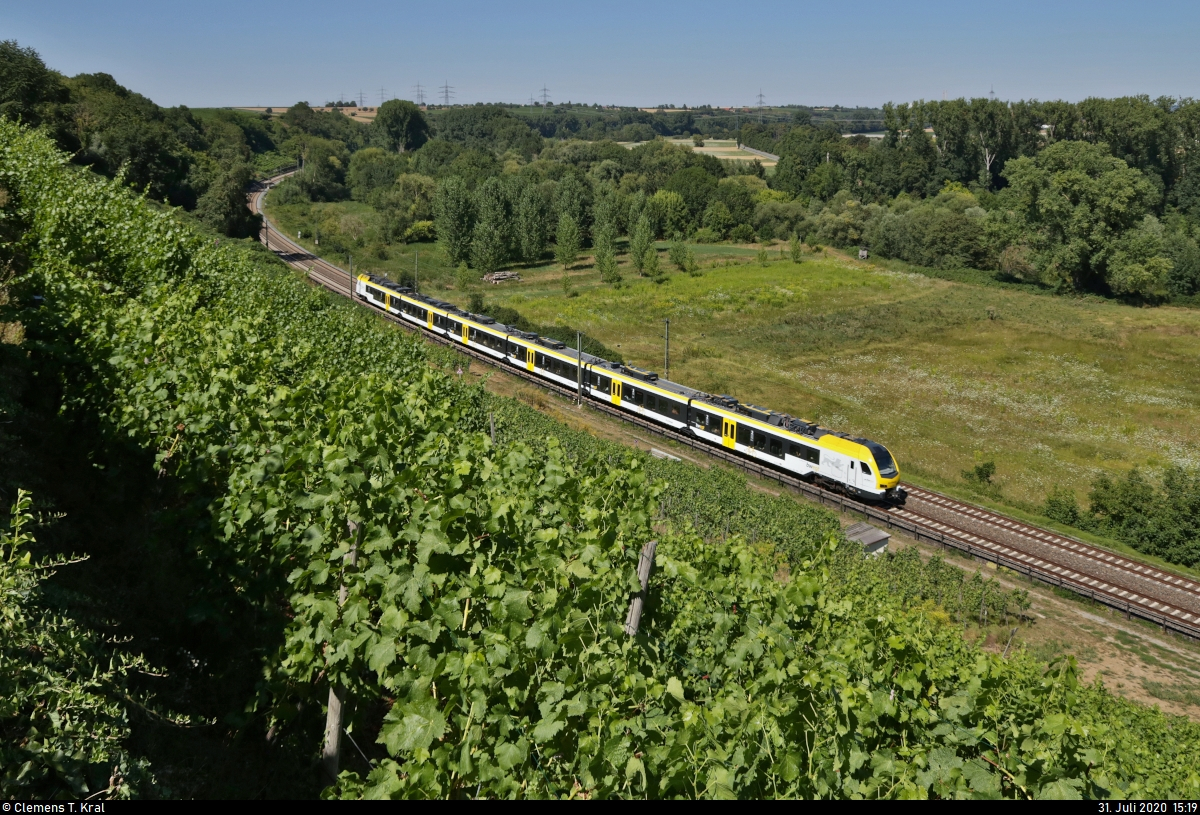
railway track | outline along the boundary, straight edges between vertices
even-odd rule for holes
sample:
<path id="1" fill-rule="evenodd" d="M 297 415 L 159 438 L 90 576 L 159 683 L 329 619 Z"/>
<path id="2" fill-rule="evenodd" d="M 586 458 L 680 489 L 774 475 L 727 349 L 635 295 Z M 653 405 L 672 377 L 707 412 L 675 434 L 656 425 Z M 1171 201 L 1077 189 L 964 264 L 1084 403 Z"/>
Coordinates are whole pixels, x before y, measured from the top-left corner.
<path id="1" fill-rule="evenodd" d="M 790 474 L 748 460 L 676 430 L 666 428 L 602 402 L 584 402 L 591 409 L 728 462 L 744 470 L 787 486 L 820 503 L 854 513 L 923 541 L 959 551 L 981 561 L 994 563 L 1037 581 L 1062 588 L 1189 638 L 1200 639 L 1200 580 L 1194 580 L 932 491 L 905 483 L 909 501 L 899 507 L 874 506 L 814 485 Z M 306 273 L 311 281 L 335 293 L 354 299 L 351 273 L 309 252 L 273 227 L 264 214 L 261 241 L 289 265 Z M 574 400 L 576 390 L 545 381 L 522 368 L 501 365 L 493 358 L 373 308 L 373 312 L 424 337 Z M 254 212 L 262 214 L 262 199 L 270 188 L 285 176 L 278 176 L 251 189 L 248 203 Z"/>

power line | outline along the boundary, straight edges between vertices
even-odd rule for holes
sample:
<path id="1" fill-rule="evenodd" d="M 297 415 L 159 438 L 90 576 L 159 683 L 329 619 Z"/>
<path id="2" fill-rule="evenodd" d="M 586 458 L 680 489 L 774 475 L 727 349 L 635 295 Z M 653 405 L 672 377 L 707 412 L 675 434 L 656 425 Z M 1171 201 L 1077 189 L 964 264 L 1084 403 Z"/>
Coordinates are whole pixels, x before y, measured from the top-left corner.
<path id="1" fill-rule="evenodd" d="M 762 124 L 762 115 L 763 107 L 765 99 L 760 87 L 760 90 L 757 96 L 758 107 L 759 115 L 759 123 Z"/>
<path id="2" fill-rule="evenodd" d="M 425 94 L 423 89 L 420 83 L 415 84 L 415 95 L 418 105 L 425 106 Z"/>
<path id="3" fill-rule="evenodd" d="M 379 101 L 380 107 L 384 103 L 386 94 L 387 92 L 385 88 L 381 87 L 379 90 L 380 103 Z"/>
<path id="4" fill-rule="evenodd" d="M 441 88 L 444 106 L 450 106 L 450 100 L 454 95 L 454 87 L 448 85 L 448 80 Z"/>
<path id="5" fill-rule="evenodd" d="M 544 107 L 548 103 L 549 99 L 549 90 L 544 84 L 541 93 L 542 103 Z"/>
<path id="6" fill-rule="evenodd" d="M 365 96 L 361 88 L 358 97 L 358 107 L 361 108 L 365 105 Z"/>

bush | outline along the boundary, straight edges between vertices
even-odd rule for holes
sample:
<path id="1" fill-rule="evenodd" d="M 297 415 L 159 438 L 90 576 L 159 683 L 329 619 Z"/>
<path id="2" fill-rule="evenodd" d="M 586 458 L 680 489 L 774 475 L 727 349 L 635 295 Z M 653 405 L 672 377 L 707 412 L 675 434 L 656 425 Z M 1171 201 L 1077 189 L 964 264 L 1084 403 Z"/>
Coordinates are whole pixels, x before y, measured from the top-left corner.
<path id="1" fill-rule="evenodd" d="M 712 244 L 720 241 L 721 237 L 717 232 L 707 227 L 696 230 L 693 236 L 693 240 L 697 243 L 702 244 Z"/>
<path id="2" fill-rule="evenodd" d="M 407 243 L 416 242 L 428 242 L 436 240 L 435 222 L 426 220 L 427 221 L 418 221 L 414 223 L 405 231 L 403 240 Z"/>
<path id="3" fill-rule="evenodd" d="M 735 243 L 753 243 L 756 239 L 754 229 L 748 224 L 742 224 L 735 226 L 730 232 L 730 240 Z"/>
<path id="4" fill-rule="evenodd" d="M 682 240 L 676 239 L 669 244 L 668 253 L 668 259 L 679 271 L 684 272 L 688 271 L 687 262 L 688 249 Z"/>

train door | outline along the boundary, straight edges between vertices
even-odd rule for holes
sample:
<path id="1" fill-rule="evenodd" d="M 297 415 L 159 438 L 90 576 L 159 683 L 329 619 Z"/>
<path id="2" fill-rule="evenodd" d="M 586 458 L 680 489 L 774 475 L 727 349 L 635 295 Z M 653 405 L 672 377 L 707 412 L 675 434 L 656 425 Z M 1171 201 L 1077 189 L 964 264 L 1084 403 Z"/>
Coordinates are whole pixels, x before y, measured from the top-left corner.
<path id="1" fill-rule="evenodd" d="M 433 329 L 434 321 L 434 314 L 431 310 L 427 309 L 427 328 L 431 330 Z"/>
<path id="2" fill-rule="evenodd" d="M 615 405 L 620 406 L 622 399 L 622 383 L 618 380 L 614 379 L 611 383 L 611 402 Z"/>
<path id="3" fill-rule="evenodd" d="M 535 350 L 531 348 L 526 348 L 526 366 L 529 371 L 533 371 L 535 366 Z"/>
<path id="4" fill-rule="evenodd" d="M 723 418 L 722 429 L 723 445 L 729 448 L 734 448 L 735 446 L 737 423 L 727 418 Z"/>
<path id="5" fill-rule="evenodd" d="M 463 322 L 462 327 L 462 341 L 465 345 L 469 343 L 469 325 Z"/>

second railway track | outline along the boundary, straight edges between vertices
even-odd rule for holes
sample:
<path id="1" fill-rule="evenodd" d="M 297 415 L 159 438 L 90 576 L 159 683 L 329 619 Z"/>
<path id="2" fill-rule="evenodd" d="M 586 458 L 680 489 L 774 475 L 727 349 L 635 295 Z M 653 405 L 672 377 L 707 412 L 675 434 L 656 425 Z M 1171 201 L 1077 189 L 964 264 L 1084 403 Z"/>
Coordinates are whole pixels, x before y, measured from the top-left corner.
<path id="1" fill-rule="evenodd" d="M 904 506 L 888 507 L 869 505 L 745 459 L 685 434 L 656 424 L 602 402 L 585 401 L 591 409 L 682 444 L 799 491 L 812 500 L 858 514 L 923 541 L 958 550 L 977 559 L 997 564 L 1034 580 L 1059 587 L 1193 639 L 1200 639 L 1200 582 L 1077 540 L 917 486 L 904 484 L 910 498 Z M 369 308 L 367 304 L 354 298 L 351 273 L 314 255 L 274 228 L 264 214 L 261 241 L 288 264 L 306 273 L 311 281 Z M 473 358 L 572 399 L 576 391 L 546 381 L 520 368 L 498 364 L 494 359 L 376 309 L 370 309 L 381 317 Z M 262 214 L 262 197 L 283 175 L 252 188 L 249 201 L 252 211 Z"/>

